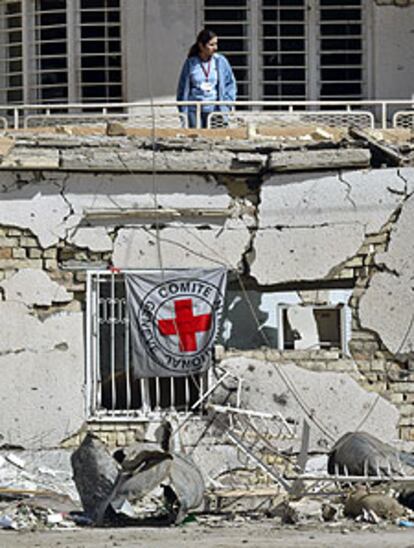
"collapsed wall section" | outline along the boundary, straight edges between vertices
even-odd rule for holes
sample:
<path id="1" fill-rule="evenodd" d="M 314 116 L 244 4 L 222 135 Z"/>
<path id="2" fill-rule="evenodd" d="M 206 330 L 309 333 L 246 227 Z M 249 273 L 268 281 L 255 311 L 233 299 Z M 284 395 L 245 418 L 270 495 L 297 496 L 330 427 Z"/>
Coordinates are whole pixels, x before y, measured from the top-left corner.
<path id="1" fill-rule="evenodd" d="M 397 406 L 400 412 L 399 435 L 406 440 L 414 439 L 414 418 L 411 414 L 411 394 L 414 390 L 414 376 L 411 372 L 412 332 L 406 310 L 400 324 L 392 314 L 394 304 L 412 302 L 410 267 L 413 251 L 407 235 L 411 227 L 411 195 L 414 184 L 413 169 L 367 171 L 248 177 L 177 174 L 155 176 L 143 174 L 93 174 L 46 172 L 3 172 L 0 208 L 0 272 L 3 314 L 8 341 L 0 356 L 1 373 L 8 383 L 0 386 L 0 400 L 7 410 L 0 421 L 1 443 L 29 447 L 53 447 L 75 434 L 88 418 L 85 406 L 85 334 L 86 270 L 92 268 L 151 268 L 159 266 L 160 256 L 164 267 L 228 266 L 232 285 L 222 336 L 223 351 L 278 364 L 289 362 L 322 376 L 340 372 L 354 380 L 355 390 L 374 391 Z M 315 344 L 320 343 L 312 316 L 297 313 L 309 306 L 330 304 L 336 291 L 346 291 L 343 304 L 349 307 L 349 335 L 344 348 L 307 348 L 303 338 L 312 336 Z M 280 349 L 274 312 L 278 294 L 293 292 L 296 309 L 286 313 L 298 336 L 291 349 Z M 387 437 L 391 437 L 397 418 L 393 406 L 380 405 L 387 417 Z M 121 444 L 134 429 L 123 426 L 110 440 Z M 273 338 L 263 339 L 260 332 L 274 330 Z M 10 402 L 14 394 L 24 403 L 17 406 Z M 246 303 L 246 294 L 253 304 L 255 315 Z M 253 335 L 247 347 L 245 332 Z"/>

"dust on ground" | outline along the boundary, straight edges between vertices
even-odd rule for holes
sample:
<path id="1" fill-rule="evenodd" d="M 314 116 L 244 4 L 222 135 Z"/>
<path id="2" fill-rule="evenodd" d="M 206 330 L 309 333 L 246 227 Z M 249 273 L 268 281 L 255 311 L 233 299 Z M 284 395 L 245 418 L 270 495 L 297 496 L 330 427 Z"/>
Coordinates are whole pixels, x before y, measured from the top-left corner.
<path id="1" fill-rule="evenodd" d="M 254 522 L 236 521 L 223 521 L 213 525 L 193 523 L 178 527 L 158 528 L 153 527 L 127 528 L 87 528 L 72 530 L 65 530 L 26 532 L 0 531 L 0 548 L 35 548 L 39 547 L 84 548 L 142 547 L 149 548 L 159 547 L 178 548 L 229 548 L 245 546 L 260 548 L 279 546 L 286 548 L 303 546 L 320 548 L 343 547 L 385 548 L 397 546 L 401 548 L 414 548 L 414 529 L 406 529 L 393 525 L 375 525 L 361 524 L 357 526 L 353 523 L 330 526 L 326 525 L 288 526 L 275 523 L 271 520 L 259 520 Z"/>

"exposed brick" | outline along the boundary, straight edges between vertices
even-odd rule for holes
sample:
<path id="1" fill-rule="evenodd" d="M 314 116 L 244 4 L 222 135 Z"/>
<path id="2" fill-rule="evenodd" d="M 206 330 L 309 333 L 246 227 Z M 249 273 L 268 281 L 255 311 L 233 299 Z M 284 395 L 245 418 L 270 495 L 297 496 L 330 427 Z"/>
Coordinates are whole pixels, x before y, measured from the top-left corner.
<path id="1" fill-rule="evenodd" d="M 403 401 L 403 394 L 399 393 L 391 393 L 389 397 L 390 401 L 395 404 L 401 404 Z M 414 393 L 413 396 L 414 398 Z"/>
<path id="2" fill-rule="evenodd" d="M 4 259 L 0 261 L 0 268 L 4 268 L 6 270 L 19 270 L 22 268 L 43 268 L 42 259 Z"/>
<path id="3" fill-rule="evenodd" d="M 7 235 L 13 237 L 18 237 L 22 236 L 23 232 L 21 230 L 14 228 L 10 228 L 8 229 L 7 230 Z"/>
<path id="4" fill-rule="evenodd" d="M 0 248 L 0 259 L 8 259 L 12 258 L 12 249 L 10 248 Z"/>
<path id="5" fill-rule="evenodd" d="M 29 248 L 28 251 L 29 258 L 36 259 L 38 259 L 42 258 L 42 252 L 40 249 L 34 248 Z"/>
<path id="6" fill-rule="evenodd" d="M 382 233 L 369 235 L 365 238 L 364 245 L 377 244 L 383 244 L 388 242 L 389 237 L 387 232 Z"/>
<path id="7" fill-rule="evenodd" d="M 50 248 L 43 251 L 43 257 L 46 259 L 56 259 L 57 255 L 57 249 L 55 248 Z"/>
<path id="8" fill-rule="evenodd" d="M 86 282 L 87 276 L 85 271 L 79 271 L 75 273 L 75 280 L 78 282 Z"/>
<path id="9" fill-rule="evenodd" d="M 12 238 L 6 237 L 2 236 L 4 237 L 0 237 L 0 247 L 17 247 L 19 244 L 19 239 L 17 238 Z"/>
<path id="10" fill-rule="evenodd" d="M 12 253 L 13 258 L 18 259 L 25 259 L 26 257 L 26 250 L 25 248 L 15 247 L 17 248 L 13 248 Z"/>
<path id="11" fill-rule="evenodd" d="M 47 259 L 45 260 L 44 261 L 44 268 L 49 271 L 53 270 L 57 270 L 59 268 L 58 263 L 55 259 Z"/>
<path id="12" fill-rule="evenodd" d="M 393 392 L 410 393 L 414 393 L 414 383 L 410 382 L 397 382 L 392 384 L 390 388 L 391 388 Z"/>
<path id="13" fill-rule="evenodd" d="M 363 258 L 364 257 L 359 256 L 355 256 L 355 257 L 345 263 L 346 268 L 350 268 L 363 266 L 364 263 Z"/>
<path id="14" fill-rule="evenodd" d="M 20 245 L 23 247 L 34 248 L 32 247 L 37 248 L 39 245 L 36 239 L 32 237 L 21 237 L 20 240 Z"/>

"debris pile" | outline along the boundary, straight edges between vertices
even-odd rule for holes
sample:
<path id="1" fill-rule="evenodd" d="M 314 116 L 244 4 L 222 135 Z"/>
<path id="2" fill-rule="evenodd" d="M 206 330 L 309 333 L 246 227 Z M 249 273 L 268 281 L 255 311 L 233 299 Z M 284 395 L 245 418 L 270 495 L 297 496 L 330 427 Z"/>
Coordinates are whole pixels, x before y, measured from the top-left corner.
<path id="1" fill-rule="evenodd" d="M 190 458 L 182 454 L 168 451 L 166 446 L 160 449 L 144 443 L 131 447 L 127 453 L 119 449 L 113 457 L 102 442 L 92 434 L 88 434 L 81 445 L 72 456 L 72 464 L 74 472 L 74 480 L 86 513 L 97 526 L 107 523 L 138 525 L 149 522 L 161 524 L 181 523 L 189 511 L 199 508 L 203 501 L 205 488 L 202 475 Z"/>
<path id="2" fill-rule="evenodd" d="M 411 455 L 397 450 L 368 433 L 350 432 L 341 437 L 332 447 L 327 456 L 308 459 L 305 442 L 309 437 L 308 427 L 304 429 L 301 453 L 298 457 L 278 451 L 274 459 L 267 458 L 256 442 L 260 441 L 267 452 L 277 450 L 274 439 L 267 446 L 259 426 L 270 418 L 249 413 L 248 417 L 232 408 L 227 414 L 217 405 L 214 412 L 221 422 L 226 415 L 234 426 L 229 440 L 248 458 L 245 469 L 230 470 L 219 479 L 211 479 L 206 486 L 201 471 L 188 455 L 172 450 L 171 424 L 164 422 L 156 433 L 157 443 L 143 442 L 119 449 L 112 454 L 104 443 L 92 433 L 87 434 L 82 443 L 71 455 L 73 479 L 78 493 L 73 493 L 73 484 L 66 473 L 27 464 L 20 456 L 10 453 L 0 459 L 0 529 L 27 530 L 71 529 L 83 526 L 165 526 L 196 522 L 201 527 L 221 527 L 255 519 L 270 519 L 277 527 L 324 527 L 346 531 L 350 528 L 384 528 L 394 523 L 402 527 L 414 527 L 412 508 L 414 479 L 410 474 L 414 461 Z M 255 497 L 263 501 L 253 509 L 225 505 L 231 500 L 247 500 Z M 255 452 L 248 446 L 253 426 L 255 431 Z M 291 433 L 279 416 L 278 426 L 279 432 Z M 237 480 L 251 480 L 254 475 L 256 481 L 243 489 Z M 233 488 L 225 488 L 226 478 Z M 241 433 L 239 429 L 243 423 L 247 428 Z M 277 432 L 266 427 L 266 434 Z M 226 504 L 217 504 L 218 498 Z M 265 498 L 270 504 L 262 504 Z M 210 503 L 216 497 L 216 504 Z"/>

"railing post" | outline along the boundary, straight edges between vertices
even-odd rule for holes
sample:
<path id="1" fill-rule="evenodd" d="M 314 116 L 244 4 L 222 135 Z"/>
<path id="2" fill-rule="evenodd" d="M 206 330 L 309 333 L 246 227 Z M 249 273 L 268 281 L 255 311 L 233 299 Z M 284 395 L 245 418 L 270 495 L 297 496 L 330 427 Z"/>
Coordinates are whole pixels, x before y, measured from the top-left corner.
<path id="1" fill-rule="evenodd" d="M 201 103 L 199 102 L 197 102 L 196 107 L 196 128 L 199 129 L 202 127 L 201 120 Z"/>
<path id="2" fill-rule="evenodd" d="M 387 127 L 387 103 L 382 101 L 381 108 L 382 129 L 386 129 Z"/>
<path id="3" fill-rule="evenodd" d="M 19 129 L 19 117 L 18 108 L 14 108 L 13 113 L 14 111 L 14 129 Z"/>

